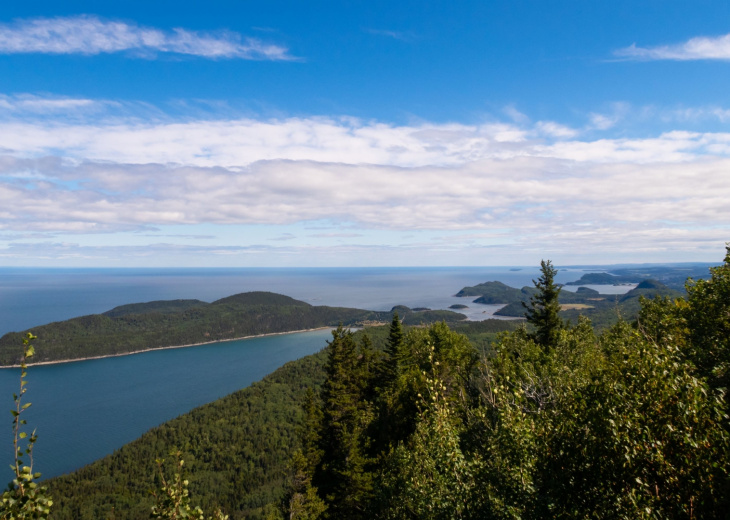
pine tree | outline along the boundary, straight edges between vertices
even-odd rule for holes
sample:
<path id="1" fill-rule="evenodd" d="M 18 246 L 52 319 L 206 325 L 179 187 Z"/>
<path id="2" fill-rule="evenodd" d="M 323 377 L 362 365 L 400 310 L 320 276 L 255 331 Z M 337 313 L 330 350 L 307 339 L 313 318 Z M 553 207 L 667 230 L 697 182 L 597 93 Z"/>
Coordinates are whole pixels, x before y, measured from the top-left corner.
<path id="1" fill-rule="evenodd" d="M 394 311 L 388 339 L 384 352 L 385 356 L 381 361 L 378 367 L 377 386 L 382 389 L 390 388 L 401 373 L 403 361 L 404 335 L 400 319 L 397 312 Z"/>
<path id="2" fill-rule="evenodd" d="M 367 442 L 364 428 L 373 419 L 369 403 L 363 399 L 368 382 L 364 380 L 367 371 L 361 365 L 372 356 L 363 353 L 363 348 L 358 349 L 351 332 L 345 330 L 340 326 L 333 334 L 333 339 L 329 344 L 329 357 L 325 368 L 327 377 L 322 388 L 322 427 L 319 442 L 321 461 L 315 469 L 313 484 L 318 488 L 328 507 L 328 515 L 333 518 L 361 518 L 373 488 L 372 475 L 366 470 L 369 461 L 364 452 Z"/>
<path id="3" fill-rule="evenodd" d="M 535 331 L 531 336 L 537 343 L 547 349 L 555 347 L 557 343 L 559 331 L 564 328 L 563 320 L 559 317 L 560 307 L 558 299 L 561 288 L 554 283 L 554 278 L 558 271 L 553 267 L 550 260 L 546 261 L 541 260 L 541 275 L 537 281 L 532 280 L 538 292 L 530 298 L 530 304 L 522 303 L 526 310 L 525 314 L 527 321 L 535 327 Z"/>

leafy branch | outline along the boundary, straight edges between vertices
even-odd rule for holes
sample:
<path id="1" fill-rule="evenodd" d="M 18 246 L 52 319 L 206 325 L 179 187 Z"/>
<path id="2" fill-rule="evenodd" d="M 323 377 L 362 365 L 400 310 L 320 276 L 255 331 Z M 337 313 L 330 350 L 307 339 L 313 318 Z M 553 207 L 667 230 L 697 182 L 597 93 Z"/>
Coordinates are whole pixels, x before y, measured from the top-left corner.
<path id="1" fill-rule="evenodd" d="M 14 473 L 14 477 L 3 494 L 0 506 L 0 519 L 47 519 L 53 502 L 45 486 L 39 486 L 37 481 L 42 474 L 33 472 L 33 450 L 37 437 L 35 430 L 29 435 L 21 428 L 27 424 L 26 420 L 21 418 L 23 413 L 31 406 L 30 402 L 22 403 L 22 398 L 26 391 L 27 359 L 34 355 L 34 348 L 30 342 L 37 338 L 28 332 L 23 341 L 24 350 L 20 365 L 21 371 L 19 392 L 13 395 L 15 407 L 11 412 L 13 416 L 13 429 L 14 463 L 10 466 Z M 28 466 L 24 464 L 24 460 L 27 455 Z"/>

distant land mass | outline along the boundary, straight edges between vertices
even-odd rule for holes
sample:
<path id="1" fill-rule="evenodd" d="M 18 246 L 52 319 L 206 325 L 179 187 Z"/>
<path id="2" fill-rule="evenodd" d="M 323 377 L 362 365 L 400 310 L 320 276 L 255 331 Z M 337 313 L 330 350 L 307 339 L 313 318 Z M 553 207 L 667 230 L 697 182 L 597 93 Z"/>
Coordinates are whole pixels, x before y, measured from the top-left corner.
<path id="1" fill-rule="evenodd" d="M 681 264 L 677 265 L 668 265 L 645 267 L 624 267 L 610 268 L 603 272 L 594 272 L 586 273 L 578 280 L 566 283 L 565 285 L 600 285 L 637 284 L 648 279 L 657 280 L 669 288 L 679 291 L 684 291 L 684 285 L 688 278 L 697 279 L 704 279 L 709 278 L 711 264 Z"/>
<path id="2" fill-rule="evenodd" d="M 605 294 L 587 287 L 579 287 L 576 292 L 560 291 L 559 300 L 562 310 L 561 315 L 569 321 L 576 322 L 581 315 L 591 318 L 595 328 L 602 329 L 616 322 L 620 316 L 627 320 L 635 318 L 639 309 L 639 300 L 641 296 L 652 298 L 659 296 L 673 298 L 680 297 L 682 293 L 671 288 L 656 280 L 644 279 L 641 283 L 623 295 Z M 527 304 L 536 292 L 536 288 L 526 286 L 521 289 L 512 288 L 496 280 L 461 289 L 455 296 L 466 297 L 479 296 L 472 302 L 483 304 L 505 304 L 503 308 L 497 311 L 494 315 L 519 318 L 524 317 L 525 309 L 523 303 Z M 614 276 L 606 273 L 589 273 L 584 277 L 596 274 L 608 276 L 614 278 Z"/>
<path id="3" fill-rule="evenodd" d="M 0 338 L 0 366 L 17 365 L 22 353 L 22 339 L 28 331 L 36 335 L 34 363 L 57 362 L 126 354 L 161 348 L 192 345 L 274 333 L 282 333 L 326 327 L 334 327 L 341 323 L 346 326 L 360 326 L 390 322 L 392 313 L 340 307 L 316 306 L 279 294 L 268 292 L 248 292 L 234 295 L 209 303 L 200 300 L 188 299 L 134 303 L 113 308 L 105 313 L 85 316 L 32 328 L 27 331 L 9 333 Z M 419 325 L 441 321 L 455 323 L 466 319 L 466 315 L 446 310 L 419 310 L 397 305 L 397 310 L 405 325 Z"/>

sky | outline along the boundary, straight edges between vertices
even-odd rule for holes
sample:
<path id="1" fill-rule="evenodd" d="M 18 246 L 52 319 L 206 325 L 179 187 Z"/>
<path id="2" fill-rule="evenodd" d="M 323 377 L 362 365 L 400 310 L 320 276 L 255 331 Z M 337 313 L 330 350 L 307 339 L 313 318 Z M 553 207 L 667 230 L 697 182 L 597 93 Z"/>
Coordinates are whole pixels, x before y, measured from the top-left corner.
<path id="1" fill-rule="evenodd" d="M 35 0 L 7 3 L 0 12 L 0 266 L 91 267 L 499 266 L 534 265 L 547 258 L 560 265 L 672 262 L 721 262 L 730 229 L 730 2 L 655 0 L 335 1 L 234 0 L 125 2 Z"/>

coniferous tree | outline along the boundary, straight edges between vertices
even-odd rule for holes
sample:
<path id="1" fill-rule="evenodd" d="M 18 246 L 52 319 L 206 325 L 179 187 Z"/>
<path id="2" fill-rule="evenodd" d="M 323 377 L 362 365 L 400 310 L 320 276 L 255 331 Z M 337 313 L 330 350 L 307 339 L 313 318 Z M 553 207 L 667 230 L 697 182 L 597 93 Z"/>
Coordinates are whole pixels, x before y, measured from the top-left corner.
<path id="1" fill-rule="evenodd" d="M 530 335 L 537 343 L 545 348 L 554 348 L 557 343 L 559 331 L 564 328 L 563 320 L 559 317 L 560 307 L 558 299 L 561 288 L 554 283 L 554 278 L 558 271 L 553 267 L 550 260 L 546 261 L 541 260 L 541 275 L 537 281 L 533 280 L 538 293 L 530 298 L 530 304 L 522 303 L 526 310 L 525 314 L 526 320 L 535 327 L 535 332 Z"/>
<path id="2" fill-rule="evenodd" d="M 372 475 L 367 471 L 368 459 L 365 453 L 366 444 L 365 427 L 372 419 L 369 403 L 364 400 L 364 392 L 367 386 L 366 373 L 362 366 L 363 361 L 372 356 L 363 353 L 363 348 L 358 349 L 351 332 L 345 330 L 340 326 L 333 334 L 333 339 L 329 345 L 329 355 L 325 369 L 327 377 L 322 388 L 322 427 L 319 443 L 321 459 L 314 473 L 313 484 L 318 488 L 328 507 L 328 515 L 332 518 L 362 518 L 369 498 L 372 494 Z"/>
<path id="3" fill-rule="evenodd" d="M 399 375 L 403 361 L 404 335 L 400 319 L 397 312 L 394 312 L 391 324 L 387 343 L 384 352 L 384 356 L 379 365 L 378 370 L 377 384 L 379 388 L 383 389 L 391 387 Z"/>

